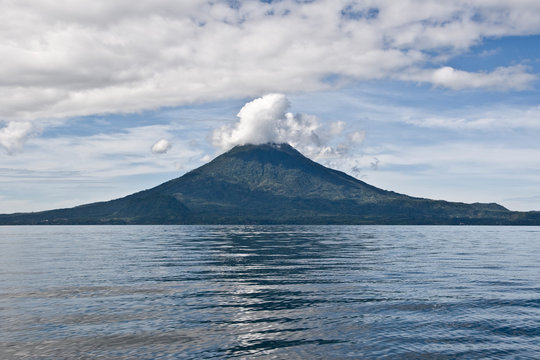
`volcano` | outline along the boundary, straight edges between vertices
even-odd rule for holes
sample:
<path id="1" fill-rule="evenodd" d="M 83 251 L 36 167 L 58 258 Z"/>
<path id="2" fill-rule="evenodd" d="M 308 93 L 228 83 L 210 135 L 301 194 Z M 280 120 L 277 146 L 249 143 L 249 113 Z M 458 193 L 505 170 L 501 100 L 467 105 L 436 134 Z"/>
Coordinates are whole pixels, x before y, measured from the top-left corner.
<path id="1" fill-rule="evenodd" d="M 540 212 L 514 212 L 494 203 L 480 203 L 468 204 L 413 197 L 377 188 L 339 171 L 328 168 L 309 159 L 289 145 L 268 143 L 261 145 L 247 145 L 237 146 L 206 164 L 180 177 L 164 183 L 156 187 L 114 200 L 83 205 L 71 208 L 37 212 L 0 215 L 0 224 L 22 225 L 37 224 L 451 224 L 540 225 Z"/>

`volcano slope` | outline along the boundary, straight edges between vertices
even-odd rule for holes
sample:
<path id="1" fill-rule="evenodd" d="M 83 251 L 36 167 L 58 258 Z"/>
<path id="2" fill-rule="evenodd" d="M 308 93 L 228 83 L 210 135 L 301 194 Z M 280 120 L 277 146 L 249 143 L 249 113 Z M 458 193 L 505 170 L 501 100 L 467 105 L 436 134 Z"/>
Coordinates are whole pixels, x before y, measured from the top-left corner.
<path id="1" fill-rule="evenodd" d="M 156 187 L 114 200 L 83 205 L 72 208 L 30 213 L 21 213 L 0 215 L 0 224 L 210 224 L 471 224 L 494 225 L 540 225 L 540 212 L 514 212 L 494 203 L 486 204 L 480 203 L 468 204 L 412 197 L 377 188 L 344 173 L 323 166 L 307 158 L 288 144 L 239 145 L 212 161 L 180 177 L 164 183 Z"/>

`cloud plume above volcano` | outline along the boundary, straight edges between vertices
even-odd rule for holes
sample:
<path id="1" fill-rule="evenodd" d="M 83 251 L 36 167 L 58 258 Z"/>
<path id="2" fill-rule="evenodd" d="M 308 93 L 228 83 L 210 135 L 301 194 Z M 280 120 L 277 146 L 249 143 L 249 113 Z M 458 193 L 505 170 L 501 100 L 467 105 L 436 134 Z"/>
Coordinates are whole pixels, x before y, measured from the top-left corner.
<path id="1" fill-rule="evenodd" d="M 334 122 L 324 127 L 315 115 L 288 112 L 291 104 L 285 95 L 273 93 L 260 97 L 245 104 L 237 115 L 238 119 L 236 123 L 224 126 L 215 130 L 212 135 L 212 144 L 222 150 L 227 150 L 237 145 L 270 143 L 288 143 L 302 151 L 306 154 L 315 157 L 337 155 L 347 152 L 349 144 L 358 144 L 362 142 L 362 135 L 357 132 L 348 133 L 345 131 L 346 125 L 343 121 Z"/>

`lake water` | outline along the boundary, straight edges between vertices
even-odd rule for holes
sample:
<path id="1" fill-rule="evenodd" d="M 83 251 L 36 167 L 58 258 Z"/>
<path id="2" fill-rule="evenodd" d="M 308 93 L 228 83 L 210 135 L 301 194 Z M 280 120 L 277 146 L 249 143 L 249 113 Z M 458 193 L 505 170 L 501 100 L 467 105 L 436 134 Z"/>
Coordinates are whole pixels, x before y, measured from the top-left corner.
<path id="1" fill-rule="evenodd" d="M 332 226 L 69 226 L 29 227 L 0 227 L 0 359 L 190 359 L 231 358 L 294 359 L 393 359 L 491 359 L 540 358 L 540 227 Z"/>

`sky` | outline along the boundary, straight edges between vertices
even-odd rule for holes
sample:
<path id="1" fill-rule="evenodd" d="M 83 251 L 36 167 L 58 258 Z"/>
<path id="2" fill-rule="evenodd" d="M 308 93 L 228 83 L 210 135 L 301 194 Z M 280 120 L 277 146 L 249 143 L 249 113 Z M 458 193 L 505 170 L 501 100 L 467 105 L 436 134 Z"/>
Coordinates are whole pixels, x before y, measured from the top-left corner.
<path id="1" fill-rule="evenodd" d="M 152 187 L 190 171 L 236 145 L 246 143 L 287 142 L 312 159 L 381 188 L 420 197 L 465 202 L 496 202 L 512 210 L 540 210 L 540 2 L 536 0 L 372 1 L 332 0 L 230 1 L 169 0 L 107 1 L 0 0 L 0 213 L 39 211 L 113 199 Z"/>

